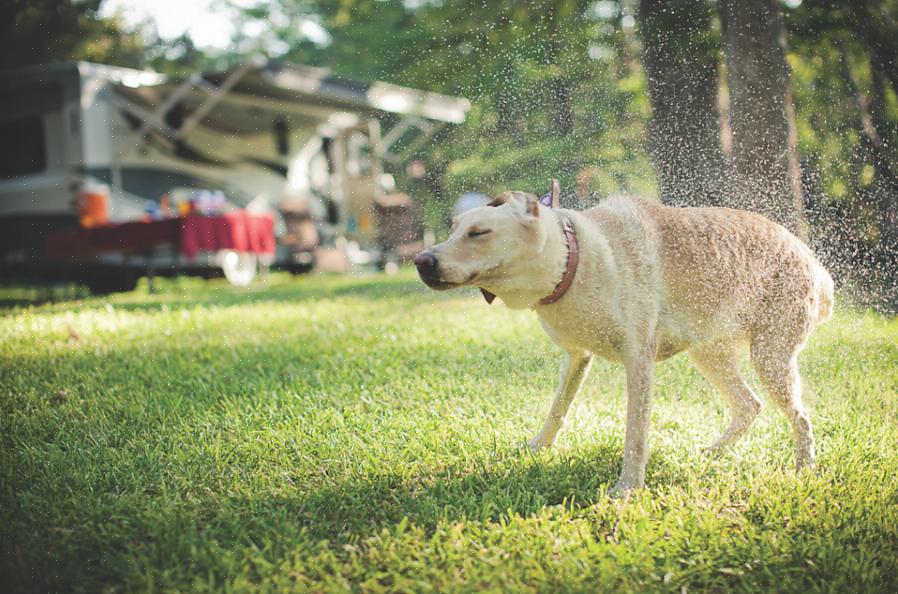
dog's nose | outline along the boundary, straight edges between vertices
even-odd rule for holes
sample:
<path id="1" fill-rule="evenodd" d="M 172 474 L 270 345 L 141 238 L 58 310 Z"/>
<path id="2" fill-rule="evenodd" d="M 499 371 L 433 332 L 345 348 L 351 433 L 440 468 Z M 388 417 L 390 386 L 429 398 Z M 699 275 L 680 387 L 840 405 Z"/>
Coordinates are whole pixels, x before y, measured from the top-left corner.
<path id="1" fill-rule="evenodd" d="M 432 271 L 437 265 L 437 256 L 432 252 L 428 251 L 424 251 L 415 256 L 414 263 L 419 271 Z"/>

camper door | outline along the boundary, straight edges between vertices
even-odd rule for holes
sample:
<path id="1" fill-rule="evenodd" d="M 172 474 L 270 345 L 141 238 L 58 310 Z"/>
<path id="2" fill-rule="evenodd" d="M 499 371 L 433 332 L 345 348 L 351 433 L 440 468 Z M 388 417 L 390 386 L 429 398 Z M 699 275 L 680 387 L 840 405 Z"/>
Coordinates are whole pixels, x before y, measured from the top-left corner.
<path id="1" fill-rule="evenodd" d="M 70 140 L 71 135 L 77 138 L 80 125 L 77 109 L 66 111 L 62 83 L 55 81 L 44 82 L 28 82 L 6 86 L 0 97 L 0 217 L 17 216 L 73 214 L 71 187 L 72 179 L 67 167 L 69 152 L 78 151 Z"/>

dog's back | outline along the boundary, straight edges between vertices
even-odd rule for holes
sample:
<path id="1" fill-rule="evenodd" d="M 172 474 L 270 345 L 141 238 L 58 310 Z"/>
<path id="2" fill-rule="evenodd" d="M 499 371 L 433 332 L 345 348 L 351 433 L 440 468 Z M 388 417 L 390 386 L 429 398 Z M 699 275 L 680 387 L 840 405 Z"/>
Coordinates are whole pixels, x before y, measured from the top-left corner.
<path id="1" fill-rule="evenodd" d="M 834 282 L 806 245 L 786 229 L 755 213 L 725 208 L 675 208 L 635 198 L 617 197 L 583 213 L 608 234 L 633 234 L 637 228 L 643 234 L 639 241 L 648 251 L 638 257 L 647 265 L 657 267 L 657 277 L 662 286 L 662 308 L 674 315 L 682 315 L 696 323 L 728 331 L 740 330 L 751 335 L 756 329 L 780 322 L 786 317 L 809 328 L 831 317 Z"/>

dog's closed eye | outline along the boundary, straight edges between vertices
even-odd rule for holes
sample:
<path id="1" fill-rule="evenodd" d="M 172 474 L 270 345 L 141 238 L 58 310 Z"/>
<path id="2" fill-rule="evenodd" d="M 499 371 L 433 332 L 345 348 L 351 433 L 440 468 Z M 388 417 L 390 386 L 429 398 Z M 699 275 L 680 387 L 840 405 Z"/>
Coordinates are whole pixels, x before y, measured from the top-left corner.
<path id="1" fill-rule="evenodd" d="M 492 232 L 492 230 L 488 229 L 474 229 L 467 232 L 467 237 L 472 238 L 483 236 Z"/>

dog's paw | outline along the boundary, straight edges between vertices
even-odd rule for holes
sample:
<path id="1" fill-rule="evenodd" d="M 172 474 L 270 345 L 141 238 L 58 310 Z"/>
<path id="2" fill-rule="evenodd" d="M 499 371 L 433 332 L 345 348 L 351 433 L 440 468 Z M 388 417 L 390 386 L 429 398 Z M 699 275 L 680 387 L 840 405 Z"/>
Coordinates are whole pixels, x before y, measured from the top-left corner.
<path id="1" fill-rule="evenodd" d="M 551 446 L 551 443 L 546 443 L 539 434 L 527 441 L 527 447 L 533 452 L 537 452 L 541 450 L 545 449 Z"/>
<path id="2" fill-rule="evenodd" d="M 628 481 L 622 479 L 618 479 L 614 486 L 607 492 L 609 496 L 616 499 L 628 499 L 631 494 L 644 486 L 640 484 L 634 484 Z"/>
<path id="3" fill-rule="evenodd" d="M 718 456 L 723 452 L 724 448 L 721 446 L 715 443 L 716 444 L 702 445 L 697 446 L 698 454 L 705 456 Z"/>
<path id="4" fill-rule="evenodd" d="M 726 445 L 710 444 L 712 445 L 701 446 L 697 447 L 698 453 L 701 457 L 709 461 L 715 462 L 725 460 L 731 460 L 738 461 L 742 459 L 740 452 L 731 445 Z"/>
<path id="5" fill-rule="evenodd" d="M 795 467 L 797 473 L 815 473 L 817 462 L 815 454 L 805 455 L 806 456 L 797 457 Z"/>
<path id="6" fill-rule="evenodd" d="M 609 497 L 616 499 L 624 499 L 628 498 L 630 493 L 633 489 L 633 487 L 617 482 L 608 492 Z"/>

